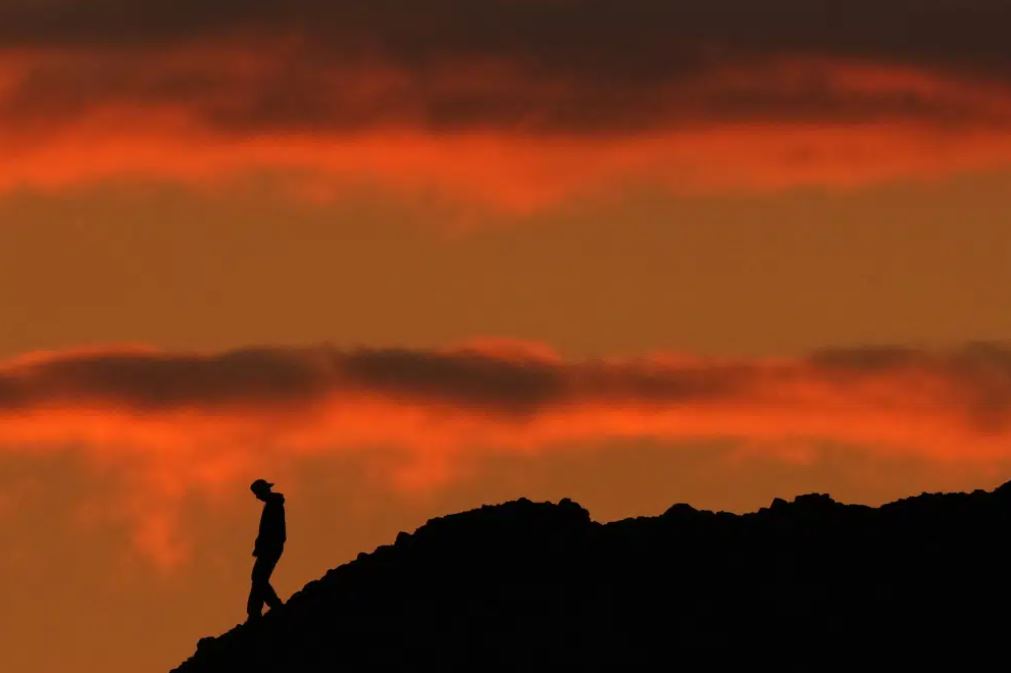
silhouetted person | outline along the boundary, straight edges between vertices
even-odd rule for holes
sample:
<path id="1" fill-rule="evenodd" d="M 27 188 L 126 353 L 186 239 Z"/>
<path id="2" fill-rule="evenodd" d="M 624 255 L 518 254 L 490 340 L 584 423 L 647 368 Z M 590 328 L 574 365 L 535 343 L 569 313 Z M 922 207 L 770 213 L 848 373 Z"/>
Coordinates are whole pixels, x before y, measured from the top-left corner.
<path id="1" fill-rule="evenodd" d="M 286 537 L 284 506 L 284 495 L 270 491 L 273 484 L 262 479 L 258 479 L 251 484 L 250 489 L 258 499 L 264 502 L 258 533 L 254 546 L 253 555 L 256 559 L 253 566 L 251 577 L 251 588 L 247 604 L 248 621 L 260 618 L 264 602 L 273 610 L 281 606 L 282 602 L 270 584 L 270 577 L 282 553 Z"/>

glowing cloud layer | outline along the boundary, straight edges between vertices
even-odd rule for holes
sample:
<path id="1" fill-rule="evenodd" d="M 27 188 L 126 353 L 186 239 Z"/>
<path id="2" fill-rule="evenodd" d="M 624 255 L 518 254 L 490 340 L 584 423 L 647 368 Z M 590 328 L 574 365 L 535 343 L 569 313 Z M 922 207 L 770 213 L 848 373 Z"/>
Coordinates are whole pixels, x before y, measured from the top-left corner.
<path id="1" fill-rule="evenodd" d="M 541 349 L 468 348 L 442 351 L 251 348 L 213 355 L 175 354 L 131 349 L 24 356 L 0 368 L 0 447 L 8 453 L 74 451 L 122 475 L 127 506 L 138 524 L 138 544 L 166 564 L 181 558 L 173 532 L 174 509 L 189 494 L 228 488 L 268 468 L 275 471 L 312 457 L 355 454 L 373 463 L 372 473 L 392 487 L 411 490 L 438 488 L 488 457 L 504 452 L 535 459 L 540 453 L 619 438 L 650 438 L 674 443 L 705 438 L 731 439 L 781 460 L 804 460 L 803 445 L 820 441 L 840 442 L 880 456 L 910 456 L 940 464 L 998 464 L 1011 457 L 1011 348 L 980 343 L 955 352 L 931 353 L 899 348 L 826 351 L 802 360 L 724 361 L 668 356 L 567 363 Z"/>
<path id="2" fill-rule="evenodd" d="M 0 11 L 0 147 L 8 159 L 0 168 L 0 188 L 49 187 L 135 175 L 205 185 L 248 171 L 279 171 L 294 176 L 302 194 L 326 197 L 363 180 L 406 191 L 437 189 L 446 196 L 520 209 L 540 208 L 586 190 L 614 189 L 629 181 L 651 181 L 681 192 L 779 189 L 801 185 L 844 187 L 905 178 L 920 179 L 1011 166 L 1011 83 L 1007 75 L 1011 58 L 1001 26 L 1011 23 L 1011 12 L 1000 3 L 976 0 L 958 5 L 853 2 L 841 12 L 794 0 L 755 4 L 736 0 L 702 3 L 565 1 L 383 2 L 357 8 L 306 0 L 275 7 L 265 3 L 145 3 L 143 8 L 113 0 L 90 4 L 86 13 L 67 0 L 44 3 L 7 3 Z"/>

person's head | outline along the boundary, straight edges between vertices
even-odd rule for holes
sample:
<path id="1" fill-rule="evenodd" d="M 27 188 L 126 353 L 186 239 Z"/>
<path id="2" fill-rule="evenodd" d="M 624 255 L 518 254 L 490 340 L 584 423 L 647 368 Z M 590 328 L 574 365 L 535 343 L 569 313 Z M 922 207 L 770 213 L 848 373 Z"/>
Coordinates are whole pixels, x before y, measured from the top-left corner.
<path id="1" fill-rule="evenodd" d="M 265 501 L 271 493 L 271 489 L 274 484 L 261 478 L 262 479 L 257 479 L 250 485 L 250 489 L 257 498 Z"/>

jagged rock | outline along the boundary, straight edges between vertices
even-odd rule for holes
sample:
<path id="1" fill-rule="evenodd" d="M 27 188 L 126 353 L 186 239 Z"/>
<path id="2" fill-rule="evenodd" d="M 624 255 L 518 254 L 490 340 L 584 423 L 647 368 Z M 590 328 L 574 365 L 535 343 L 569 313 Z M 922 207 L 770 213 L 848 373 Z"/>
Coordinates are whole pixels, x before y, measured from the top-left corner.
<path id="1" fill-rule="evenodd" d="M 977 669 L 992 656 L 1003 666 L 1008 627 L 1002 612 L 1011 601 L 1009 526 L 1011 522 L 1011 487 L 1007 483 L 991 493 L 925 494 L 876 508 L 838 503 L 825 494 L 807 494 L 743 516 L 701 511 L 675 504 L 658 518 L 643 517 L 602 525 L 591 521 L 587 511 L 567 498 L 556 505 L 520 500 L 434 519 L 413 533 L 399 533 L 395 542 L 326 573 L 257 624 L 240 626 L 217 638 L 202 638 L 193 657 L 175 670 L 179 673 L 238 671 L 474 671 L 777 670 L 799 671 Z"/>

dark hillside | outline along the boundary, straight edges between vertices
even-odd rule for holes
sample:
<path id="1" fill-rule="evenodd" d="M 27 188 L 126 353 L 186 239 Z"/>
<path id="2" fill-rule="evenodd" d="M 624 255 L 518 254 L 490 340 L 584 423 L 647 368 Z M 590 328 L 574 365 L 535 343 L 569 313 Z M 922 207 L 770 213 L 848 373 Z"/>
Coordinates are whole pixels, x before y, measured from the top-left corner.
<path id="1" fill-rule="evenodd" d="M 806 495 L 745 515 L 705 512 L 677 504 L 659 517 L 633 519 L 602 525 L 591 521 L 588 512 L 568 499 L 554 504 L 521 500 L 440 518 L 309 583 L 277 613 L 200 643 L 194 656 L 175 670 L 179 673 L 235 671 L 451 671 L 792 670 L 909 670 L 913 667 L 971 670 L 992 659 L 1003 669 L 1011 659 L 1008 608 L 1011 589 L 1011 483 L 990 493 L 926 494 L 876 508 L 838 504 L 826 495 Z"/>

